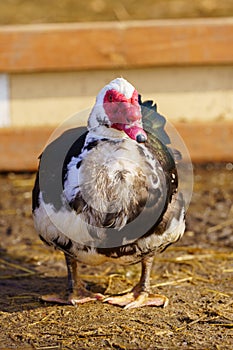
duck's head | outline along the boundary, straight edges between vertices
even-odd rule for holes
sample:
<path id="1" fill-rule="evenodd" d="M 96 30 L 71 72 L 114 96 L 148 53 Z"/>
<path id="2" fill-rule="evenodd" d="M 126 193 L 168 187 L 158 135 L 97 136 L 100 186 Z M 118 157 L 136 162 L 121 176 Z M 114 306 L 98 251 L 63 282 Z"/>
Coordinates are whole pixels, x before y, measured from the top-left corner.
<path id="1" fill-rule="evenodd" d="M 91 112 L 88 122 L 88 129 L 101 136 L 117 138 L 128 137 L 138 142 L 145 142 L 147 138 L 145 131 L 143 130 L 141 108 L 138 99 L 138 92 L 128 81 L 122 78 L 117 78 L 104 87 L 97 96 L 95 104 Z"/>

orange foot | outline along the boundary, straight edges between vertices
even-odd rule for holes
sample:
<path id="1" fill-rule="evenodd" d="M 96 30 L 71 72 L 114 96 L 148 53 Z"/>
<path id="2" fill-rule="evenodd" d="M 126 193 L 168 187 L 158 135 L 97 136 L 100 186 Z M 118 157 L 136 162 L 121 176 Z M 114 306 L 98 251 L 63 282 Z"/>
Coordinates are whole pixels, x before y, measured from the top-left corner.
<path id="1" fill-rule="evenodd" d="M 146 306 L 159 306 L 166 307 L 168 304 L 169 300 L 166 296 L 157 294 L 153 294 L 145 291 L 137 292 L 133 289 L 132 291 L 123 295 L 117 296 L 108 297 L 103 300 L 105 302 L 109 302 L 107 303 L 122 306 L 124 306 L 124 309 L 129 309 L 141 307 Z"/>
<path id="2" fill-rule="evenodd" d="M 102 300 L 106 297 L 100 293 L 93 293 L 83 288 L 81 288 L 70 294 L 69 293 L 68 297 L 63 297 L 57 294 L 53 294 L 47 295 L 42 296 L 41 299 L 42 300 L 46 302 L 56 303 L 66 305 L 73 305 L 82 304 L 87 302 L 99 300 Z"/>

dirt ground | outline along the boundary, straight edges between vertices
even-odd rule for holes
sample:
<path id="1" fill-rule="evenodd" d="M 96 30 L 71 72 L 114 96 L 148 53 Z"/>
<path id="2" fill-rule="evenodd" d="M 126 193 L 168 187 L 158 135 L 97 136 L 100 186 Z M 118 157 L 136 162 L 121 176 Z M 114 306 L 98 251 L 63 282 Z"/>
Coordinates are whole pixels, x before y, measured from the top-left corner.
<path id="1" fill-rule="evenodd" d="M 31 216 L 31 191 L 35 174 L 1 174 L 0 179 L 0 272 L 0 349 L 106 349 L 232 349 L 233 337 L 233 214 L 233 188 L 232 184 L 233 164 L 213 164 L 195 166 L 195 186 L 192 200 L 187 216 L 187 231 L 180 242 L 170 247 L 163 253 L 156 256 L 151 281 L 154 291 L 167 295 L 171 301 L 166 308 L 145 307 L 140 309 L 124 310 L 120 307 L 104 304 L 99 301 L 87 303 L 76 307 L 70 306 L 59 306 L 41 302 L 38 297 L 43 294 L 62 291 L 66 282 L 66 272 L 62 253 L 45 247 L 35 233 Z M 81 266 L 81 274 L 92 290 L 103 292 L 110 294 L 123 291 L 135 284 L 140 272 L 140 266 L 121 267 L 117 265 L 106 264 L 98 267 Z"/>
<path id="2" fill-rule="evenodd" d="M 232 0 L 194 0 L 190 1 L 186 0 L 103 0 L 49 0 L 5 0 L 0 2 L 0 24 L 17 24 L 40 23 L 63 22 L 107 21 L 136 20 L 170 18 L 216 17 L 233 16 L 233 4 Z"/>

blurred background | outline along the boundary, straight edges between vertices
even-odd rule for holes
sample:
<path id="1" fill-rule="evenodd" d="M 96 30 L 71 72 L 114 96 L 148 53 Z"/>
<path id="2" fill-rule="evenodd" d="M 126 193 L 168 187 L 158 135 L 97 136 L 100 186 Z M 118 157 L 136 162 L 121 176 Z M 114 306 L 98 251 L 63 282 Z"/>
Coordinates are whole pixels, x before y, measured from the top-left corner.
<path id="1" fill-rule="evenodd" d="M 92 21 L 113 21 L 136 20 L 179 18 L 216 17 L 228 17 L 233 15 L 233 5 L 231 0 L 195 0 L 191 1 L 183 0 L 144 0 L 143 3 L 138 0 L 92 0 L 88 1 L 82 0 L 13 0 L 5 0 L 0 2 L 0 20 L 1 24 L 22 24 L 45 23 L 83 22 Z"/>
<path id="2" fill-rule="evenodd" d="M 135 86 L 145 99 L 152 99 L 157 103 L 159 112 L 175 125 L 187 144 L 194 162 L 219 161 L 231 161 L 233 157 L 232 130 L 233 110 L 233 3 L 229 0 L 218 1 L 214 0 L 146 0 L 142 2 L 137 0 L 122 1 L 102 0 L 82 1 L 68 0 L 5 0 L 0 2 L 0 125 L 1 147 L 0 170 L 34 170 L 37 163 L 35 159 L 54 128 L 71 115 L 91 107 L 99 90 L 108 82 L 118 76 L 123 76 Z M 15 144 L 21 144 L 20 149 L 11 145 Z M 80 124 L 85 124 L 85 118 L 80 120 Z"/>

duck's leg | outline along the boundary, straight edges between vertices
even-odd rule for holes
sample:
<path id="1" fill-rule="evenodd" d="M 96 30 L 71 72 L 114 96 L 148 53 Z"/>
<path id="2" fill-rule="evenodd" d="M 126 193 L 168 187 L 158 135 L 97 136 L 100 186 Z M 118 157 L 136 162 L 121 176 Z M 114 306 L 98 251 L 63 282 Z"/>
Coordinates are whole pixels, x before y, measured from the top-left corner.
<path id="1" fill-rule="evenodd" d="M 103 300 L 111 304 L 120 305 L 118 306 L 123 306 L 127 309 L 140 307 L 147 306 L 161 306 L 165 307 L 168 303 L 168 299 L 166 296 L 158 294 L 154 294 L 150 292 L 150 275 L 152 267 L 153 261 L 153 256 L 143 258 L 142 263 L 141 277 L 139 283 L 133 288 L 131 292 L 122 295 L 109 297 Z"/>
<path id="2" fill-rule="evenodd" d="M 75 305 L 79 303 L 83 303 L 95 300 L 101 300 L 105 297 L 99 293 L 93 293 L 85 288 L 85 283 L 79 278 L 77 270 L 77 261 L 69 256 L 70 255 L 65 254 L 66 263 L 67 267 L 68 287 L 68 293 L 66 293 L 66 296 L 62 297 L 56 294 L 46 295 L 42 297 L 43 302 L 44 301 L 63 304 L 70 304 Z"/>

